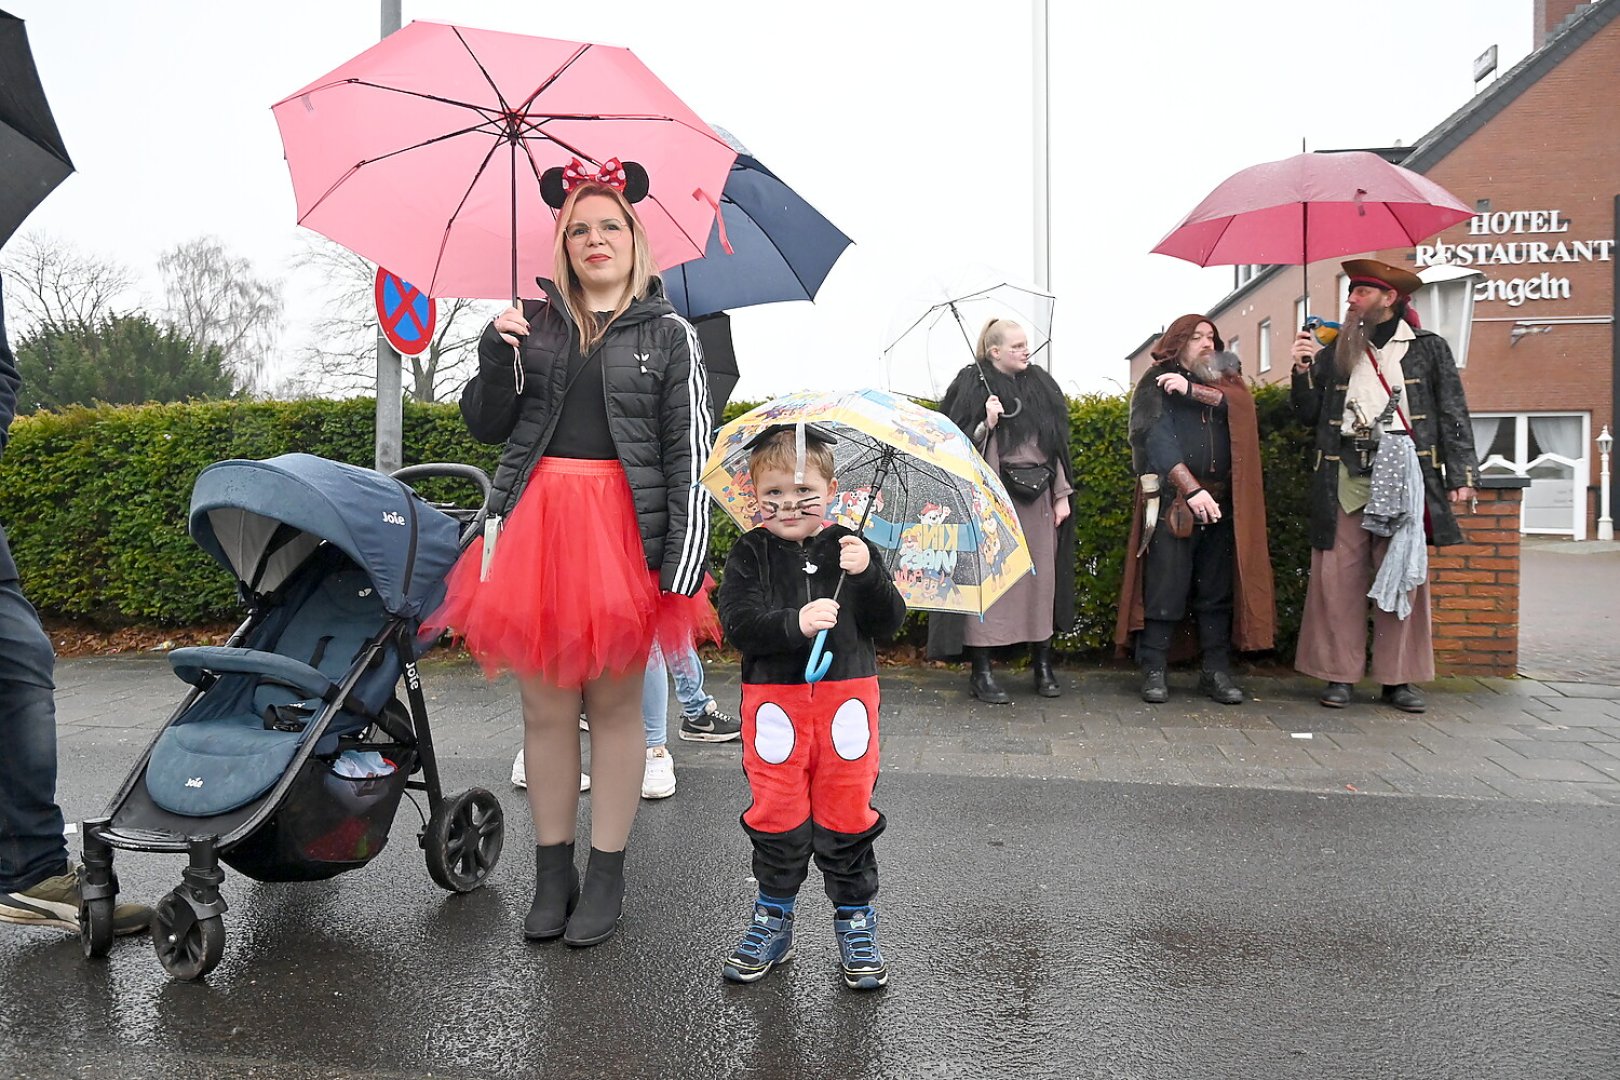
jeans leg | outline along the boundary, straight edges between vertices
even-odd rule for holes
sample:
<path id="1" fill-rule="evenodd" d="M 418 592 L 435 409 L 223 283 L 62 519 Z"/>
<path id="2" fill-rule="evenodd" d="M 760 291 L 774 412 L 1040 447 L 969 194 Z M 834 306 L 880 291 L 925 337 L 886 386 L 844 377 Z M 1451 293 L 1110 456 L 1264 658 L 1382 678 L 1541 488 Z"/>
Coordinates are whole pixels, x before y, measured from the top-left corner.
<path id="1" fill-rule="evenodd" d="M 681 653 L 668 658 L 668 667 L 674 681 L 676 696 L 684 716 L 694 717 L 702 713 L 711 699 L 704 690 L 704 672 L 701 660 L 694 648 L 688 648 Z"/>
<path id="2" fill-rule="evenodd" d="M 65 870 L 68 859 L 63 816 L 55 800 L 57 768 L 53 670 L 54 652 L 35 611 L 22 594 L 18 580 L 0 582 L 0 869 L 0 891 L 21 891 Z"/>
<path id="3" fill-rule="evenodd" d="M 642 702 L 642 712 L 645 734 L 645 745 L 649 748 L 666 745 L 667 739 L 667 721 L 669 688 L 665 661 L 659 646 L 655 643 L 652 648 L 644 675 Z"/>

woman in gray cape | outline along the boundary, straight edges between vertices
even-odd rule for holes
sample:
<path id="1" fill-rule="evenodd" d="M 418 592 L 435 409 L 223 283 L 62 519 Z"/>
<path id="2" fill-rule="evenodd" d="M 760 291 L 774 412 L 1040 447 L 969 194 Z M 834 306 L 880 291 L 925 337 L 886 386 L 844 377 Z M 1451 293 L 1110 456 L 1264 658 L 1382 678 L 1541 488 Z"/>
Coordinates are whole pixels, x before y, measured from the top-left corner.
<path id="1" fill-rule="evenodd" d="M 981 331 L 976 360 L 956 375 L 939 407 L 971 440 L 1006 484 L 1027 542 L 1034 570 L 995 602 L 983 616 L 929 613 L 929 658 L 951 660 L 965 655 L 971 663 L 970 690 L 980 701 L 1003 705 L 1012 699 L 993 676 L 992 654 L 999 647 L 1029 643 L 1036 692 L 1052 698 L 1062 693 L 1051 664 L 1052 633 L 1069 629 L 1074 623 L 1074 528 L 1070 518 L 1073 478 L 1069 447 L 1069 413 L 1066 399 L 1050 373 L 1030 363 L 1027 332 L 1016 322 L 992 318 Z"/>

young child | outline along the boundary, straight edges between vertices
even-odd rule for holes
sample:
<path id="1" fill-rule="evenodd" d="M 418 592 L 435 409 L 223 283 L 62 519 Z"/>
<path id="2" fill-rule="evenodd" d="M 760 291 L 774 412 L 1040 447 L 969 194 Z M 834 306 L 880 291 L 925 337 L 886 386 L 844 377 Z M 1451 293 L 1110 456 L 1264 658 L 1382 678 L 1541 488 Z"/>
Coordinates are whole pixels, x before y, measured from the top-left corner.
<path id="1" fill-rule="evenodd" d="M 769 427 L 749 444 L 751 477 L 763 523 L 740 538 L 731 550 L 717 597 L 723 632 L 742 654 L 742 726 L 744 765 L 754 801 L 740 819 L 754 846 L 753 872 L 760 888 L 751 925 L 722 967 L 726 980 L 751 983 L 792 958 L 796 899 L 813 851 L 835 909 L 834 924 L 846 986 L 874 990 L 887 982 L 872 902 L 879 888 L 873 844 L 886 822 L 870 803 L 879 768 L 878 727 L 879 696 L 874 639 L 892 637 L 905 619 L 905 603 L 883 568 L 876 548 L 844 526 L 824 524 L 830 497 L 837 491 L 832 446 L 838 439 L 815 425 Z M 811 685 L 804 678 L 814 636 L 828 629 L 824 650 L 833 658 L 824 679 Z M 832 600 L 841 573 L 847 574 L 837 601 Z"/>

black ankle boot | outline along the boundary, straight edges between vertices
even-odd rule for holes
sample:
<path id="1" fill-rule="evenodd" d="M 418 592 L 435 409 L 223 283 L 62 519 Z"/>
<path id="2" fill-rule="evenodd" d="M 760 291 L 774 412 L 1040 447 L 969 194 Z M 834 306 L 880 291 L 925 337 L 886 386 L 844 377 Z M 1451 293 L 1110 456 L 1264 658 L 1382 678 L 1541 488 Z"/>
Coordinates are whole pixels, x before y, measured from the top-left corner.
<path id="1" fill-rule="evenodd" d="M 578 907 L 568 920 L 563 938 L 566 945 L 576 947 L 592 946 L 606 940 L 614 933 L 622 911 L 624 851 L 606 852 L 593 847 L 590 851 L 586 872 L 581 889 Z"/>
<path id="2" fill-rule="evenodd" d="M 994 704 L 1003 704 L 1010 703 L 1010 697 L 995 679 L 992 669 L 990 651 L 985 647 L 964 647 L 963 652 L 969 657 L 971 664 L 970 691 L 975 698 L 984 702 Z"/>
<path id="3" fill-rule="evenodd" d="M 1166 671 L 1162 668 L 1149 668 L 1143 671 L 1143 681 L 1140 695 L 1143 702 L 1155 704 L 1164 703 L 1169 700 L 1169 692 Z"/>
<path id="4" fill-rule="evenodd" d="M 1050 639 L 1031 643 L 1030 650 L 1035 689 L 1039 696 L 1051 698 L 1060 697 L 1062 692 L 1052 667 Z"/>
<path id="5" fill-rule="evenodd" d="M 534 899 L 524 921 L 523 932 L 525 939 L 533 941 L 549 940 L 561 936 L 579 898 L 579 878 L 574 862 L 575 844 L 536 845 L 536 883 Z"/>

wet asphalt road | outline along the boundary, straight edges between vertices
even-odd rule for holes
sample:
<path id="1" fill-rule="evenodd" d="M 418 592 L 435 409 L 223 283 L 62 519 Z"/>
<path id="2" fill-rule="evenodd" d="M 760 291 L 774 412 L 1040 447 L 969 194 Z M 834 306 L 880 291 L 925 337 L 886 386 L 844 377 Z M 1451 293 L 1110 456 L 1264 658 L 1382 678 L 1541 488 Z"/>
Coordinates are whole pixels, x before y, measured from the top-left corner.
<path id="1" fill-rule="evenodd" d="M 1526 1080 L 1620 1076 L 1620 824 L 1612 808 L 913 774 L 885 776 L 877 800 L 892 822 L 878 849 L 884 884 L 879 906 L 893 985 L 873 996 L 846 991 L 836 977 L 830 906 L 811 883 L 800 901 L 799 959 L 752 988 L 723 985 L 717 969 L 748 913 L 747 847 L 734 818 L 747 799 L 743 778 L 720 747 L 683 757 L 677 796 L 643 808 L 629 863 L 630 894 L 621 933 L 595 950 L 523 945 L 517 936 L 532 871 L 532 842 L 521 797 L 500 782 L 509 764 L 503 743 L 487 758 L 462 755 L 444 763 L 447 790 L 486 783 L 508 809 L 508 847 L 487 888 L 451 898 L 432 885 L 413 841 L 417 816 L 403 805 L 388 849 L 368 868 L 327 883 L 265 885 L 229 874 L 226 958 L 204 984 L 170 982 L 144 937 L 117 943 L 107 962 L 81 962 L 76 939 L 0 926 L 0 1076 L 81 1078 L 433 1076 L 843 1078 L 981 1077 L 1244 1078 L 1391 1077 Z M 127 769 L 137 748 L 106 742 L 65 754 L 63 788 L 70 818 L 94 812 L 84 797 Z M 119 853 L 125 895 L 151 900 L 178 881 L 179 860 Z"/>

